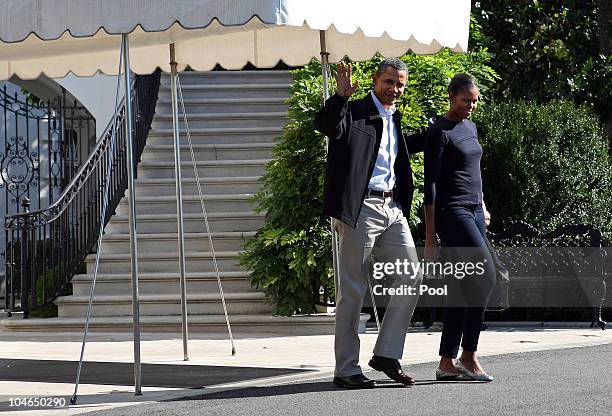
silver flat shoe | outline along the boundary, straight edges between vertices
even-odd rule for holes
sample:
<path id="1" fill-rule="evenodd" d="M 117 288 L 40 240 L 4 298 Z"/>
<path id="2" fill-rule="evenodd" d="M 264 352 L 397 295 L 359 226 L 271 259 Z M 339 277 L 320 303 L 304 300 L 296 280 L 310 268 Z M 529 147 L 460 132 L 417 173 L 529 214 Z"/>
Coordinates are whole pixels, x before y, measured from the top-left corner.
<path id="1" fill-rule="evenodd" d="M 464 379 L 464 374 L 459 374 L 447 372 L 438 368 L 437 367 L 435 374 L 437 382 L 438 381 L 451 381 L 455 380 L 458 381 Z"/>
<path id="2" fill-rule="evenodd" d="M 491 376 L 485 373 L 477 373 L 470 371 L 462 364 L 460 360 L 456 360 L 456 369 L 463 373 L 463 375 L 464 375 L 470 379 L 478 381 L 490 382 L 494 380 L 495 379 Z"/>

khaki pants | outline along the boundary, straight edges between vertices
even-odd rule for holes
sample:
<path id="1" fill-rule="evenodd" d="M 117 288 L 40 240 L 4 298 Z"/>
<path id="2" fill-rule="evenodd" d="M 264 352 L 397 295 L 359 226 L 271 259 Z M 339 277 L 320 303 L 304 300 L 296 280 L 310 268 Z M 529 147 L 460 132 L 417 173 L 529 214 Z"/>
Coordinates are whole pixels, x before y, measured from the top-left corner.
<path id="1" fill-rule="evenodd" d="M 338 230 L 339 240 L 339 268 L 336 289 L 335 355 L 336 361 L 335 376 L 348 376 L 361 373 L 359 362 L 360 339 L 358 335 L 359 317 L 364 297 L 368 291 L 368 283 L 377 284 L 369 277 L 371 262 L 371 256 L 374 255 L 377 261 L 393 263 L 402 262 L 406 259 L 416 265 L 418 259 L 408 224 L 398 204 L 390 198 L 369 197 L 365 199 L 355 229 L 338 220 L 334 222 Z M 406 333 L 418 299 L 418 289 L 422 276 L 410 276 L 402 273 L 393 275 L 394 286 L 405 285 L 415 287 L 416 294 L 411 296 L 405 295 L 391 296 L 381 327 L 373 353 L 380 356 L 397 359 L 402 357 Z"/>

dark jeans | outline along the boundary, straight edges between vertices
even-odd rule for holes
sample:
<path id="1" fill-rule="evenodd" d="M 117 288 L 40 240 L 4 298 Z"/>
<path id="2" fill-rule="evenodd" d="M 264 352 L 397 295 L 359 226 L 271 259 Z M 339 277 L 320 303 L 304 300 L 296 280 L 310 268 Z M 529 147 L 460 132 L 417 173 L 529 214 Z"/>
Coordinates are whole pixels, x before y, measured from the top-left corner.
<path id="1" fill-rule="evenodd" d="M 490 253 L 485 242 L 486 234 L 483 209 L 481 205 L 442 207 L 436 209 L 436 231 L 442 243 L 443 262 L 480 262 L 482 273 L 471 273 L 459 278 L 455 276 L 448 276 L 448 294 L 439 353 L 442 357 L 457 358 L 459 346 L 468 351 L 476 351 L 484 317 L 485 309 L 495 285 L 495 269 Z"/>

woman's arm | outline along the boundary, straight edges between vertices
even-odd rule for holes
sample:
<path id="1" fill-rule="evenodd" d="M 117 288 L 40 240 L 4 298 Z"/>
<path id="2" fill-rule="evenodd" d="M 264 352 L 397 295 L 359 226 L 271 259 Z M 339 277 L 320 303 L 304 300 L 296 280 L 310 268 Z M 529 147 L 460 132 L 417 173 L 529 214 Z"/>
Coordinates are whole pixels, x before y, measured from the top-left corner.
<path id="1" fill-rule="evenodd" d="M 438 256 L 438 251 L 437 242 L 435 234 L 435 207 L 432 203 L 432 205 L 425 205 L 425 222 L 426 228 L 425 232 L 426 236 L 424 256 L 424 260 L 435 260 Z"/>
<path id="2" fill-rule="evenodd" d="M 489 211 L 487 210 L 486 205 L 484 201 L 484 195 L 482 195 L 482 209 L 483 209 L 485 225 L 487 226 L 490 224 L 491 220 L 491 215 Z"/>
<path id="3" fill-rule="evenodd" d="M 425 143 L 424 156 L 424 172 L 425 176 L 424 180 L 425 202 L 424 200 L 425 210 L 425 232 L 426 236 L 424 256 L 426 260 L 434 260 L 438 253 L 436 236 L 435 232 L 436 228 L 435 208 L 436 190 L 436 184 L 439 179 L 441 168 L 443 151 L 446 143 L 446 138 L 441 130 L 432 130 Z"/>
<path id="4" fill-rule="evenodd" d="M 404 135 L 409 155 L 424 151 L 425 142 L 429 133 L 428 127 L 421 127 L 415 131 L 404 134 Z"/>
<path id="5" fill-rule="evenodd" d="M 420 127 L 415 131 L 404 134 L 404 136 L 409 154 L 413 154 L 424 151 L 426 142 L 429 135 L 432 127 L 437 119 L 437 117 L 434 117 L 429 120 L 427 127 Z"/>

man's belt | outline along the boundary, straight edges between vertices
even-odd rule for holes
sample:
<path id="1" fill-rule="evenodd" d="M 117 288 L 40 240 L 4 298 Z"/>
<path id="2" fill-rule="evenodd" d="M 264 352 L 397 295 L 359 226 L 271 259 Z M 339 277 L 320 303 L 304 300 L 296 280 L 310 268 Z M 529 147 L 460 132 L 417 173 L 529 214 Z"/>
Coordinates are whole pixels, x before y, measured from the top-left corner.
<path id="1" fill-rule="evenodd" d="M 371 196 L 385 198 L 389 197 L 393 197 L 393 191 L 384 191 L 368 189 L 368 192 L 366 193 L 366 197 L 373 197 Z"/>

